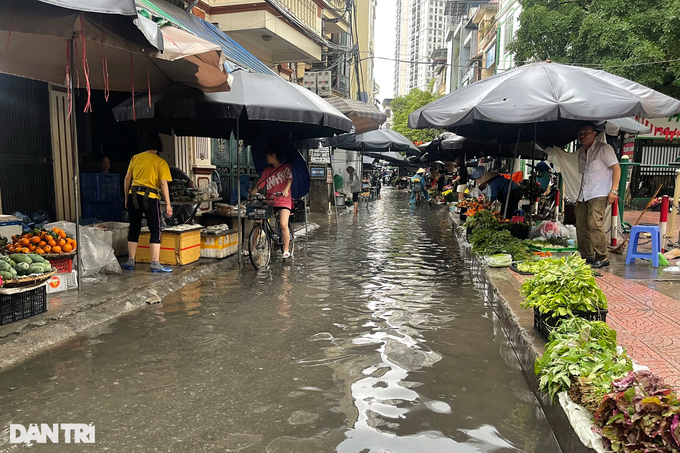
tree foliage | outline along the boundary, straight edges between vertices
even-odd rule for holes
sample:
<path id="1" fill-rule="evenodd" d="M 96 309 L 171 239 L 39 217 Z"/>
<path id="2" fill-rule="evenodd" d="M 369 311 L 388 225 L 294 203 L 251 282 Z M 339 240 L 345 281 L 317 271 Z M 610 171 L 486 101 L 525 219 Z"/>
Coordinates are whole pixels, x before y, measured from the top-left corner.
<path id="1" fill-rule="evenodd" d="M 391 104 L 394 119 L 392 129 L 415 142 L 425 142 L 430 141 L 438 135 L 440 131 L 436 129 L 412 129 L 408 127 L 408 115 L 414 111 L 428 104 L 438 98 L 439 96 L 416 88 L 412 90 L 405 96 L 401 96 L 394 98 Z"/>
<path id="2" fill-rule="evenodd" d="M 520 27 L 516 34 L 516 39 L 508 48 L 514 53 L 517 64 L 523 64 L 535 61 L 552 60 L 556 62 L 596 67 L 632 80 L 675 97 L 680 97 L 680 62 L 667 62 L 680 58 L 680 0 L 520 0 L 523 10 L 520 16 Z"/>

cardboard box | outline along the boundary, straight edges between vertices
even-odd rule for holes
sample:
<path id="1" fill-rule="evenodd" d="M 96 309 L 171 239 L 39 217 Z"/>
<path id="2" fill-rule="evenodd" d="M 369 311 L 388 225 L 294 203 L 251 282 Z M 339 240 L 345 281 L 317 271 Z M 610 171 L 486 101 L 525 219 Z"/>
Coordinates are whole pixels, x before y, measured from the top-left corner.
<path id="1" fill-rule="evenodd" d="M 54 275 L 47 285 L 47 293 L 50 294 L 68 290 L 75 289 L 78 287 L 77 282 L 77 271 L 73 271 L 69 273 L 59 273 Z"/>
<path id="2" fill-rule="evenodd" d="M 238 247 L 238 234 L 237 230 L 227 230 L 213 235 L 201 233 L 201 251 L 200 256 L 207 258 L 223 258 L 237 253 Z"/>
<path id="3" fill-rule="evenodd" d="M 199 228 L 186 231 L 178 231 L 164 230 L 161 235 L 160 263 L 166 265 L 185 265 L 196 261 L 200 258 L 201 250 L 201 233 Z M 144 231 L 140 234 L 136 258 L 136 262 L 141 263 L 150 263 L 150 249 L 149 244 L 150 236 L 150 232 Z"/>

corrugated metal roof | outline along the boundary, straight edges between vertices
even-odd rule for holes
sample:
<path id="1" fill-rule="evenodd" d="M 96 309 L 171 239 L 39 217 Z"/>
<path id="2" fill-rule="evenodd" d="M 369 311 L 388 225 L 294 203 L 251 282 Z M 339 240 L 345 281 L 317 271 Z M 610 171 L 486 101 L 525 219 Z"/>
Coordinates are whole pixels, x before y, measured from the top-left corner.
<path id="1" fill-rule="evenodd" d="M 151 14 L 159 16 L 179 27 L 201 38 L 221 46 L 225 57 L 228 61 L 227 65 L 230 71 L 241 68 L 268 75 L 278 75 L 267 66 L 228 36 L 212 24 L 190 13 L 163 0 L 135 0 L 138 8 L 147 9 Z"/>

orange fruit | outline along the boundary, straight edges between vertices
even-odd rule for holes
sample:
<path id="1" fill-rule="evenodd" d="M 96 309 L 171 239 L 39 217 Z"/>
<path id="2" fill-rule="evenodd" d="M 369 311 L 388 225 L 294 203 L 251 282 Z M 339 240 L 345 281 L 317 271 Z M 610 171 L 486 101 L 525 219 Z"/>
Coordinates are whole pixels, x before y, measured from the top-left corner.
<path id="1" fill-rule="evenodd" d="M 31 252 L 36 250 L 37 246 L 34 244 L 29 244 L 28 247 L 29 251 L 31 251 Z"/>
<path id="2" fill-rule="evenodd" d="M 62 248 L 63 252 L 65 252 L 67 253 L 72 251 L 73 249 L 71 245 L 72 244 L 65 244 Z"/>
<path id="3" fill-rule="evenodd" d="M 36 244 L 40 242 L 40 237 L 38 236 L 34 236 L 29 240 L 33 243 Z"/>
<path id="4" fill-rule="evenodd" d="M 29 239 L 25 238 L 22 238 L 20 242 L 20 243 L 22 246 L 26 246 L 30 243 Z"/>
<path id="5" fill-rule="evenodd" d="M 64 231 L 60 230 L 58 234 L 60 238 L 65 239 L 66 237 L 66 233 Z"/>
<path id="6" fill-rule="evenodd" d="M 63 239 L 61 239 L 58 241 L 58 245 L 63 247 L 66 243 L 67 242 Z"/>
<path id="7" fill-rule="evenodd" d="M 55 239 L 51 239 L 48 241 L 48 245 L 52 247 L 56 246 L 58 244 L 53 240 Z"/>
<path id="8" fill-rule="evenodd" d="M 43 249 L 45 253 L 50 253 L 51 251 L 51 246 L 49 245 L 45 245 L 44 247 L 43 245 Z"/>
<path id="9" fill-rule="evenodd" d="M 45 253 L 42 248 L 37 248 L 35 252 L 38 254 L 43 254 Z"/>
<path id="10" fill-rule="evenodd" d="M 42 247 L 46 245 L 47 243 L 44 241 L 40 241 L 38 244 L 39 247 Z"/>
<path id="11" fill-rule="evenodd" d="M 62 252 L 62 248 L 59 246 L 53 246 L 52 249 L 52 253 L 60 253 Z"/>
<path id="12" fill-rule="evenodd" d="M 68 237 L 67 239 L 66 237 L 66 242 L 69 244 L 71 244 L 75 241 L 72 238 Z"/>
<path id="13" fill-rule="evenodd" d="M 72 249 L 75 250 L 77 249 L 77 244 L 75 240 L 74 239 L 71 243 Z"/>
<path id="14" fill-rule="evenodd" d="M 25 253 L 26 254 L 30 252 L 31 251 L 27 248 L 25 247 L 21 249 L 21 253 Z"/>

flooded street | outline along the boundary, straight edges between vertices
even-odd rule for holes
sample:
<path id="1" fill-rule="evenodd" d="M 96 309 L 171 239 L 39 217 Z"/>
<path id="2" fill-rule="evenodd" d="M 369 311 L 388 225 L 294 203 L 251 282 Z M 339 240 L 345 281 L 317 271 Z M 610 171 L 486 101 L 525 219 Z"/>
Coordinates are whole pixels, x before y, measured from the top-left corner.
<path id="1" fill-rule="evenodd" d="M 408 193 L 385 190 L 381 201 L 362 206 L 360 215 L 342 214 L 337 228 L 334 216 L 320 218 L 320 227 L 298 246 L 291 266 L 283 266 L 278 254 L 269 269 L 257 272 L 249 265 L 194 283 L 156 305 L 129 315 L 0 375 L 0 426 L 3 430 L 0 451 L 23 451 L 27 446 L 7 444 L 9 423 L 95 423 L 96 444 L 33 445 L 29 448 L 40 451 L 189 452 L 193 451 L 393 453 L 400 452 L 535 452 L 548 453 L 560 451 L 539 406 L 528 387 L 492 309 L 480 298 L 443 207 L 408 208 Z"/>

